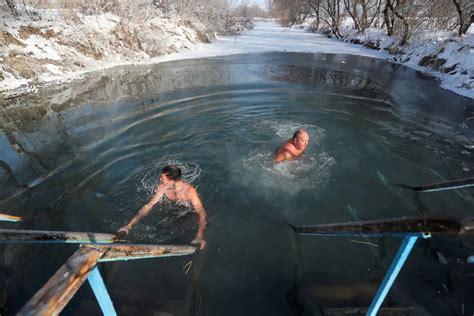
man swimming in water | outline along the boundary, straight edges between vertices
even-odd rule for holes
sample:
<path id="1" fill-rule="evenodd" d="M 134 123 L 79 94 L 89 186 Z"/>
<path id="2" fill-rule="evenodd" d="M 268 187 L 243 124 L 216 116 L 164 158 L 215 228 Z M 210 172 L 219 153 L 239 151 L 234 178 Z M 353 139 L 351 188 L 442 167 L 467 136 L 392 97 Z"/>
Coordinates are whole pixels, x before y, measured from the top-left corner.
<path id="1" fill-rule="evenodd" d="M 305 150 L 308 145 L 309 141 L 309 135 L 306 130 L 302 129 L 298 129 L 293 135 L 293 137 L 285 142 L 282 146 L 277 149 L 275 156 L 274 163 L 277 163 L 288 160 L 293 160 L 301 156 Z"/>
<path id="2" fill-rule="evenodd" d="M 199 225 L 197 234 L 195 238 L 191 243 L 193 245 L 199 246 L 200 250 L 204 248 L 207 242 L 203 239 L 203 235 L 206 224 L 206 212 L 195 188 L 188 183 L 180 179 L 181 177 L 181 169 L 175 165 L 168 165 L 163 168 L 160 176 L 161 182 L 158 186 L 156 192 L 149 202 L 143 206 L 127 225 L 118 230 L 118 234 L 127 235 L 132 228 L 142 217 L 146 216 L 156 203 L 157 203 L 165 196 L 170 200 L 185 203 L 190 202 L 199 217 Z"/>

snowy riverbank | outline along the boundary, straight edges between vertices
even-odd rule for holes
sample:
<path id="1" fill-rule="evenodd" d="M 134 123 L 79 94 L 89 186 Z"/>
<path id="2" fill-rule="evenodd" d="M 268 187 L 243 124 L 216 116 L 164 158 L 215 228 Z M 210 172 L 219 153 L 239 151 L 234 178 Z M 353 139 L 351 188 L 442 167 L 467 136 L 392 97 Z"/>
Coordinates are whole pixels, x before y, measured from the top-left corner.
<path id="1" fill-rule="evenodd" d="M 103 51 L 101 58 L 90 56 L 81 57 L 84 61 L 80 67 L 70 63 L 58 66 L 54 58 L 65 59 L 60 53 L 68 52 L 46 36 L 31 34 L 23 40 L 26 46 L 22 47 L 12 43 L 25 54 L 32 54 L 36 56 L 44 56 L 45 62 L 42 66 L 45 71 L 32 80 L 14 78 L 12 75 L 4 76 L 4 80 L 0 82 L 0 90 L 15 94 L 34 89 L 35 86 L 71 79 L 82 76 L 87 72 L 122 64 L 155 63 L 173 60 L 193 58 L 200 58 L 232 54 L 277 51 L 346 54 L 359 55 L 383 59 L 399 63 L 439 78 L 442 87 L 474 99 L 474 38 L 472 34 L 463 38 L 462 42 L 448 41 L 441 46 L 424 44 L 401 55 L 392 55 L 380 45 L 382 49 L 376 50 L 359 45 L 328 38 L 321 34 L 308 32 L 303 29 L 281 27 L 275 23 L 263 22 L 257 22 L 255 28 L 236 37 L 221 37 L 209 44 L 203 44 L 195 30 L 184 25 L 177 27 L 173 24 L 159 25 L 159 27 L 166 30 L 168 45 L 165 47 L 175 47 L 169 51 L 165 51 L 166 55 L 156 56 L 151 55 L 144 57 L 143 52 L 138 52 L 130 57 L 125 58 L 121 55 L 112 55 L 101 45 L 99 51 Z M 124 45 L 123 41 L 113 42 L 106 35 L 113 26 L 113 17 L 103 16 L 101 21 L 94 20 L 84 23 L 84 27 L 97 28 L 105 34 L 103 39 L 110 41 L 104 46 L 117 45 Z M 419 65 L 421 59 L 431 55 L 433 51 L 437 51 L 436 58 L 447 60 L 436 70 L 431 63 L 426 67 Z M 141 45 L 153 45 L 153 37 L 143 41 Z M 158 28 L 158 23 L 170 23 L 161 21 L 156 21 Z M 75 51 L 74 56 L 79 55 Z M 137 37 L 143 36 L 138 33 Z M 106 29 L 103 24 L 108 25 Z"/>
<path id="2" fill-rule="evenodd" d="M 453 32 L 430 31 L 413 35 L 407 45 L 400 45 L 400 38 L 396 36 L 387 36 L 385 29 L 372 28 L 366 29 L 364 33 L 360 33 L 355 30 L 351 19 L 345 19 L 340 31 L 344 42 L 356 44 L 378 51 L 389 52 L 384 58 L 392 62 L 402 64 L 411 68 L 438 78 L 442 87 L 464 96 L 474 98 L 474 24 L 468 31 L 466 35 L 459 36 Z M 311 30 L 312 20 L 310 19 L 303 24 L 295 27 L 300 29 Z M 327 29 L 324 33 L 328 36 L 333 36 Z"/>
<path id="3" fill-rule="evenodd" d="M 216 37 L 217 31 L 240 30 L 250 25 L 245 21 L 233 21 L 231 17 L 222 19 L 222 21 L 206 24 L 197 18 L 165 13 L 158 9 L 143 8 L 138 12 L 127 12 L 127 17 L 109 12 L 94 14 L 87 14 L 78 10 L 58 9 L 36 9 L 21 7 L 21 12 L 16 18 L 8 11 L 0 10 L 0 17 L 3 23 L 0 27 L 0 94 L 11 96 L 33 92 L 39 87 L 83 77 L 87 73 L 119 65 L 153 63 L 155 57 L 195 49 L 199 43 L 209 43 Z"/>

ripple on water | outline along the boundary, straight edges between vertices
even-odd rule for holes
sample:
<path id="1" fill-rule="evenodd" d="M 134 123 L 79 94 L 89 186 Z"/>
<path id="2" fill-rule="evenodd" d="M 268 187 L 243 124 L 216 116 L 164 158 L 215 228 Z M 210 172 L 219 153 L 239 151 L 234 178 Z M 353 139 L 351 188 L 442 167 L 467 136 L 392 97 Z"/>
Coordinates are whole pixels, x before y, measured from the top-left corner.
<path id="1" fill-rule="evenodd" d="M 148 166 L 139 171 L 138 173 L 133 176 L 133 181 L 136 187 L 136 191 L 140 194 L 143 194 L 147 196 L 147 198 L 151 198 L 158 184 L 162 168 L 168 165 L 177 165 L 181 169 L 182 173 L 181 179 L 189 183 L 193 183 L 201 174 L 201 170 L 200 166 L 196 163 L 192 162 L 182 162 L 175 160 L 169 160 L 162 162 L 155 163 L 151 166 Z"/>
<path id="2" fill-rule="evenodd" d="M 276 164 L 273 163 L 274 156 L 273 152 L 267 151 L 254 151 L 246 158 L 242 162 L 245 171 L 240 178 L 243 183 L 247 186 L 254 186 L 254 191 L 267 196 L 271 196 L 282 193 L 295 194 L 304 190 L 316 190 L 320 189 L 326 185 L 330 179 L 332 167 L 336 164 L 336 160 L 327 153 L 322 152 L 314 156 L 304 156 L 296 160 L 283 162 Z"/>

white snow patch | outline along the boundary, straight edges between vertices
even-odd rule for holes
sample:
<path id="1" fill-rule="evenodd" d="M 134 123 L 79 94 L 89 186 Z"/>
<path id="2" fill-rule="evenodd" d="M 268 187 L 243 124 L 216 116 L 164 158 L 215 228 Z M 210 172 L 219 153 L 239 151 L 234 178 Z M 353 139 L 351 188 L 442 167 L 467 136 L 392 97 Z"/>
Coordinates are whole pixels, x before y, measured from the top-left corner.
<path id="1" fill-rule="evenodd" d="M 52 42 L 40 36 L 34 35 L 30 35 L 27 39 L 23 41 L 27 46 L 23 49 L 24 53 L 29 54 L 36 58 L 41 59 L 45 59 L 60 60 L 61 56 L 56 49 L 52 47 Z"/>
<path id="2" fill-rule="evenodd" d="M 118 23 L 120 19 L 119 17 L 111 13 L 107 13 L 99 15 L 84 15 L 78 14 L 84 24 L 90 29 L 98 33 L 108 33 L 112 31 Z"/>

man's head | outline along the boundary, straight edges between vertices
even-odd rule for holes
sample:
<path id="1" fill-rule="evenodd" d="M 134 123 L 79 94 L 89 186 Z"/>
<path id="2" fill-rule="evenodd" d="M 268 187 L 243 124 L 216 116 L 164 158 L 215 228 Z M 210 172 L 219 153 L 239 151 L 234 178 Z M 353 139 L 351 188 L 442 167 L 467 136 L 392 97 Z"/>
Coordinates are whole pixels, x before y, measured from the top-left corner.
<path id="1" fill-rule="evenodd" d="M 175 181 L 180 179 L 182 174 L 181 170 L 178 166 L 174 165 L 168 165 L 162 168 L 162 175 L 161 177 L 162 181 L 165 180 L 170 180 Z"/>
<path id="2" fill-rule="evenodd" d="M 298 129 L 293 135 L 292 141 L 294 146 L 299 150 L 303 150 L 308 146 L 309 140 L 309 135 L 306 130 L 302 129 Z"/>

